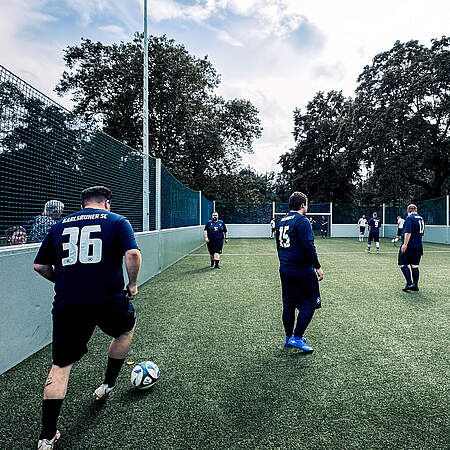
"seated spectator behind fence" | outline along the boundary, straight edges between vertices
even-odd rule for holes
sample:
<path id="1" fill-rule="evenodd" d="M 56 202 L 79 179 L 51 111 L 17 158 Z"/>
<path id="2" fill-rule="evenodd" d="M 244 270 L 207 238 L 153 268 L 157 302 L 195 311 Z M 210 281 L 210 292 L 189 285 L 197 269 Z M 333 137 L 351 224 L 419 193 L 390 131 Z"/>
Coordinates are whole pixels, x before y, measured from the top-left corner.
<path id="1" fill-rule="evenodd" d="M 8 228 L 5 232 L 5 236 L 7 241 L 10 245 L 19 245 L 27 243 L 27 236 L 25 228 L 22 226 L 13 226 Z"/>
<path id="2" fill-rule="evenodd" d="M 29 233 L 27 243 L 34 243 L 41 242 L 45 237 L 53 225 L 61 218 L 65 204 L 57 200 L 51 200 L 44 204 L 44 212 L 40 215 L 36 216 L 27 223 L 25 227 Z"/>

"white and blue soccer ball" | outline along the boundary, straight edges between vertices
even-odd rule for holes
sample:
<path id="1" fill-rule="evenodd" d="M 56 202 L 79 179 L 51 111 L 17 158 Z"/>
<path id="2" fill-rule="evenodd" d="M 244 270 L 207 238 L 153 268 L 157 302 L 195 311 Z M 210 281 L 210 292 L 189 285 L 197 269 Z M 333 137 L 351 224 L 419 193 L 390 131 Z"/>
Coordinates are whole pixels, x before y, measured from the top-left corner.
<path id="1" fill-rule="evenodd" d="M 154 362 L 150 361 L 146 361 L 138 364 L 133 368 L 131 375 L 131 382 L 134 387 L 141 390 L 147 389 L 153 387 L 158 380 L 160 376 L 160 371 L 158 367 Z"/>

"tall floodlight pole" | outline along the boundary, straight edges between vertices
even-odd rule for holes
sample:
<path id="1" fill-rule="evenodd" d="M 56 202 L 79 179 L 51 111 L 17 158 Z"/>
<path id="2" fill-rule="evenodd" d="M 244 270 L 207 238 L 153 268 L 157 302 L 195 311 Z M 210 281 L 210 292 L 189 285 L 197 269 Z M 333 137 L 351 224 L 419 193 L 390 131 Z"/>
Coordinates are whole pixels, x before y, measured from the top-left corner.
<path id="1" fill-rule="evenodd" d="M 144 0 L 144 62 L 143 85 L 143 231 L 149 231 L 149 153 L 148 130 L 148 118 L 149 114 L 148 107 L 148 43 L 147 20 L 147 0 Z"/>

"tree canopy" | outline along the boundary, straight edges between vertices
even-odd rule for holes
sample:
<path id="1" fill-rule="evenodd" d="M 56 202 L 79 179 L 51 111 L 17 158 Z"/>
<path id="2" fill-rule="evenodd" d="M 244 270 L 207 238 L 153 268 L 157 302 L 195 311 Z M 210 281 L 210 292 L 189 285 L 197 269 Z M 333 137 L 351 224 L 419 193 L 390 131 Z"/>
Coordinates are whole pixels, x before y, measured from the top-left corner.
<path id="1" fill-rule="evenodd" d="M 429 48 L 414 40 L 404 43 L 396 42 L 391 50 L 376 55 L 371 64 L 365 67 L 358 80 L 355 99 L 343 97 L 342 92 L 317 93 L 308 104 L 304 113 L 297 107 L 294 112 L 294 129 L 295 147 L 280 157 L 282 169 L 280 179 L 292 189 L 303 189 L 316 201 L 395 202 L 432 198 L 448 193 L 450 135 L 450 38 L 444 36 L 440 40 L 434 39 Z"/>
<path id="2" fill-rule="evenodd" d="M 218 175 L 234 173 L 240 169 L 242 153 L 252 153 L 252 142 L 262 134 L 257 110 L 248 100 L 240 99 L 226 100 L 214 93 L 220 82 L 219 76 L 207 57 L 197 58 L 191 55 L 184 46 L 176 43 L 165 36 L 149 38 L 149 151 L 152 156 L 160 158 L 166 167 L 181 181 L 193 189 L 200 189 L 208 194 L 209 179 Z M 142 101 L 143 79 L 142 75 L 143 45 L 142 35 L 136 33 L 132 42 L 108 45 L 82 38 L 81 45 L 66 47 L 64 58 L 67 68 L 56 88 L 58 95 L 72 94 L 74 113 L 89 121 L 97 121 L 105 132 L 132 147 L 142 149 Z"/>

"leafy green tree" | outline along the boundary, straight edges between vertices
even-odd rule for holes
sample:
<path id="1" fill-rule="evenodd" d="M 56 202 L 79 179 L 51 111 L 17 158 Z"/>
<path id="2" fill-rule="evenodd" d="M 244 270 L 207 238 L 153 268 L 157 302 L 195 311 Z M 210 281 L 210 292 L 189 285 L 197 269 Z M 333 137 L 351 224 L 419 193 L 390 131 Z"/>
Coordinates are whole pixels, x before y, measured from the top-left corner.
<path id="1" fill-rule="evenodd" d="M 238 172 L 225 174 L 210 179 L 209 191 L 213 199 L 217 201 L 257 205 L 263 203 L 271 203 L 276 200 L 275 174 L 271 172 L 264 174 L 258 174 L 251 167 L 246 167 Z"/>
<path id="2" fill-rule="evenodd" d="M 379 198 L 384 201 L 409 199 L 413 193 L 422 198 L 430 198 L 442 195 L 448 190 L 450 135 L 449 125 L 450 109 L 450 38 L 444 36 L 439 40 L 433 39 L 431 47 L 427 47 L 414 40 L 404 43 L 396 42 L 392 49 L 375 56 L 371 65 L 365 67 L 358 79 L 357 95 L 355 105 L 356 140 L 373 178 L 372 187 L 378 190 Z"/>
<path id="3" fill-rule="evenodd" d="M 209 179 L 223 173 L 236 172 L 240 166 L 242 153 L 252 153 L 252 142 L 262 134 L 257 110 L 249 101 L 238 99 L 227 101 L 213 93 L 221 80 L 207 57 L 200 59 L 191 55 L 184 47 L 163 36 L 149 38 L 149 147 L 151 155 L 162 159 L 163 164 L 181 181 L 194 189 L 201 189 L 208 195 Z M 101 124 L 105 132 L 135 149 L 142 149 L 142 97 L 143 85 L 142 76 L 143 42 L 142 35 L 136 34 L 132 42 L 108 45 L 83 39 L 80 45 L 66 48 L 64 58 L 67 67 L 56 89 L 59 95 L 71 93 L 75 104 L 74 113 L 89 121 L 95 120 Z"/>
<path id="4" fill-rule="evenodd" d="M 327 93 L 318 92 L 308 104 L 304 115 L 298 107 L 294 112 L 294 137 L 296 144 L 294 148 L 281 156 L 280 161 L 282 168 L 280 180 L 280 186 L 289 186 L 290 190 L 299 190 L 305 192 L 314 202 L 329 201 L 352 201 L 355 189 L 355 183 L 359 178 L 360 160 L 354 144 L 353 100 L 343 96 L 342 92 L 331 91 Z"/>

